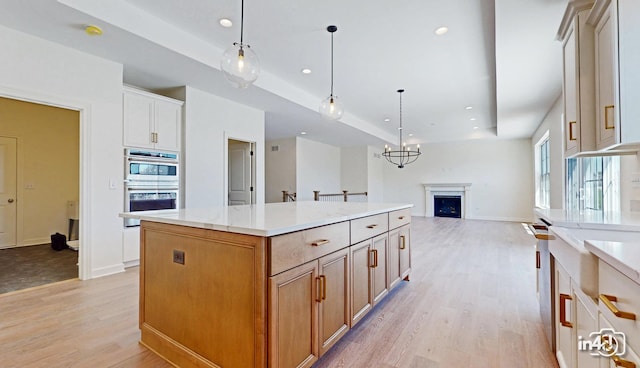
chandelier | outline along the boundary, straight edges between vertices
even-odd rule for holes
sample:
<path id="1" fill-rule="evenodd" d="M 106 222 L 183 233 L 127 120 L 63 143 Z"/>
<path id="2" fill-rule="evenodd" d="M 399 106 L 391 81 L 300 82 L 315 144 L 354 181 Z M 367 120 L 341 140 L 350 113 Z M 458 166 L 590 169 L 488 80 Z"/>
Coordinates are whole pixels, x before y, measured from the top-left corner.
<path id="1" fill-rule="evenodd" d="M 415 150 L 411 151 L 411 147 L 406 145 L 402 138 L 403 131 L 402 120 L 402 94 L 405 90 L 403 89 L 396 90 L 399 94 L 400 103 L 399 126 L 399 150 L 394 150 L 389 146 L 385 144 L 385 150 L 382 154 L 387 160 L 389 162 L 395 165 L 399 168 L 404 168 L 405 165 L 412 163 L 421 155 L 419 143 Z"/>
<path id="2" fill-rule="evenodd" d="M 251 50 L 249 45 L 243 43 L 244 0 L 241 1 L 240 43 L 235 42 L 224 52 L 221 61 L 221 69 L 227 80 L 236 88 L 248 88 L 258 77 L 260 70 L 259 62 L 256 54 Z"/>

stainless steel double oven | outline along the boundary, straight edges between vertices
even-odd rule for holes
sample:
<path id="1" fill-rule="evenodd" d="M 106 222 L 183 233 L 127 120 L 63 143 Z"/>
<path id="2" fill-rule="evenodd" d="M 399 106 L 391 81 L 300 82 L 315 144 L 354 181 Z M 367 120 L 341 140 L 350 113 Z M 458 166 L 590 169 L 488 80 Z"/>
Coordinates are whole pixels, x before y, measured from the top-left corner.
<path id="1" fill-rule="evenodd" d="M 179 163 L 178 154 L 134 149 L 125 149 L 125 211 L 131 212 L 152 210 L 175 209 L 179 208 Z M 131 219 L 125 219 L 123 224 L 127 227 L 139 226 L 139 220 Z"/>

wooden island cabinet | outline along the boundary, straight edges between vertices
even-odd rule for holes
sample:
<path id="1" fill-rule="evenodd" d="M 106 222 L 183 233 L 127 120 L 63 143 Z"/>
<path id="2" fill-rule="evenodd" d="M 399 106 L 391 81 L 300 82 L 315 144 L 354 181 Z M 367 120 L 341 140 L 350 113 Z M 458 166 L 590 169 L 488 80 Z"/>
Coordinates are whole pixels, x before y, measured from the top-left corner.
<path id="1" fill-rule="evenodd" d="M 310 367 L 358 322 L 403 279 L 408 280 L 410 269 L 410 204 L 294 202 L 251 206 L 236 206 L 205 210 L 178 210 L 126 213 L 121 216 L 141 218 L 140 327 L 142 344 L 178 367 Z"/>

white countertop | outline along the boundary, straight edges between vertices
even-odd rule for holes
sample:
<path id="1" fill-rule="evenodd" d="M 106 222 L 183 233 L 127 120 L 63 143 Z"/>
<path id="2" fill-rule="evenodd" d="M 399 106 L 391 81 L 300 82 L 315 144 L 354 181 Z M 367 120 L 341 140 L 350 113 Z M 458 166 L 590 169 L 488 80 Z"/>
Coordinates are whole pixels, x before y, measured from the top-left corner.
<path id="1" fill-rule="evenodd" d="M 131 212 L 121 213 L 120 217 L 137 219 L 141 220 L 223 231 L 244 234 L 268 237 L 367 216 L 412 207 L 413 204 L 354 202 L 330 202 L 298 201 L 292 202 L 205 208 L 194 208 L 174 210 Z"/>
<path id="2" fill-rule="evenodd" d="M 584 211 L 569 211 L 558 209 L 547 209 L 535 208 L 535 215 L 544 219 L 554 226 L 573 228 L 625 231 L 636 231 L 640 232 L 640 212 L 618 212 Z"/>
<path id="3" fill-rule="evenodd" d="M 584 242 L 585 248 L 607 263 L 627 276 L 640 285 L 640 239 L 636 242 L 619 242 L 607 241 L 587 240 Z"/>

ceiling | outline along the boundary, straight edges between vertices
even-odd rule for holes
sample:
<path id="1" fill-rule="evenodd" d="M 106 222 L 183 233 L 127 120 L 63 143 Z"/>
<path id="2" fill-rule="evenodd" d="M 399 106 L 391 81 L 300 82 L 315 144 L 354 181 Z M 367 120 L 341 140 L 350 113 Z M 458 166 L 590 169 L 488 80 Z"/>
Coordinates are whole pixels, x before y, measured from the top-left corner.
<path id="1" fill-rule="evenodd" d="M 246 90 L 238 90 L 227 84 L 219 69 L 221 53 L 239 39 L 240 0 L 28 0 L 3 0 L 0 24 L 123 64 L 125 83 L 151 90 L 160 90 L 187 85 L 266 111 L 266 136 L 268 140 L 298 136 L 304 131 L 309 139 L 340 146 L 397 144 L 399 111 L 398 88 L 404 88 L 402 116 L 406 141 L 412 144 L 470 139 L 529 138 L 561 93 L 561 51 L 555 35 L 566 6 L 567 0 L 294 0 L 245 0 L 244 40 L 258 54 L 262 71 L 256 83 Z M 345 114 L 339 122 L 323 120 L 317 111 L 320 101 L 328 96 L 330 88 L 330 34 L 325 30 L 329 24 L 339 27 L 334 36 L 334 93 L 344 102 Z M 105 33 L 98 37 L 88 36 L 82 31 L 87 24 L 99 25 Z M 222 28 L 217 21 L 225 17 L 234 21 L 231 28 Z M 448 26 L 449 32 L 439 37 L 433 31 L 440 26 Z M 310 74 L 300 73 L 303 68 L 312 69 Z"/>

